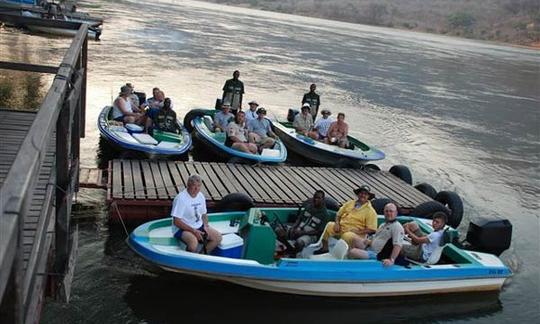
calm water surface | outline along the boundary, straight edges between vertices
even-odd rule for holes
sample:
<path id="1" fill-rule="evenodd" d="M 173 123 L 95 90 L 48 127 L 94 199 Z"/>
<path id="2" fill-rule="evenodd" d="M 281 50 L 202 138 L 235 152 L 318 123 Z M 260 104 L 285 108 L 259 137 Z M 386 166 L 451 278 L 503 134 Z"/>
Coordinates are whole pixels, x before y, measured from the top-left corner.
<path id="1" fill-rule="evenodd" d="M 313 298 L 266 293 L 222 283 L 164 273 L 135 256 L 124 243 L 125 234 L 121 228 L 109 228 L 106 222 L 107 212 L 102 191 L 83 190 L 77 198 L 84 208 L 76 214 L 80 217 L 98 217 L 81 224 L 80 248 L 70 305 L 47 302 L 43 316 L 43 323 L 172 323 L 184 316 L 189 323 L 213 320 L 247 322 L 332 322 L 349 323 L 398 321 L 487 322 L 529 321 L 540 316 L 540 212 L 540 52 L 531 50 L 453 38 L 371 27 L 187 1 L 111 1 L 98 0 L 80 2 L 86 11 L 106 17 L 102 41 L 89 43 L 87 136 L 82 143 L 82 165 L 95 167 L 99 134 L 95 125 L 100 109 L 110 103 L 122 84 L 130 82 L 148 94 L 158 85 L 173 101 L 180 117 L 194 107 L 210 107 L 221 93 L 221 87 L 235 69 L 239 69 L 246 88 L 245 100 L 255 99 L 270 111 L 269 115 L 284 118 L 288 108 L 298 106 L 310 83 L 317 83 L 323 106 L 337 112 L 345 112 L 353 134 L 366 142 L 377 146 L 387 154 L 387 159 L 377 164 L 385 170 L 397 163 L 410 166 L 415 182 L 429 182 L 439 190 L 454 190 L 463 197 L 466 215 L 461 230 L 465 232 L 469 220 L 478 215 L 497 215 L 510 219 L 514 227 L 512 247 L 501 256 L 515 273 L 499 294 L 462 294 L 449 296 L 364 299 Z M 3 60 L 26 61 L 38 64 L 59 64 L 69 41 L 25 34 L 11 29 L 0 29 L 0 56 Z"/>

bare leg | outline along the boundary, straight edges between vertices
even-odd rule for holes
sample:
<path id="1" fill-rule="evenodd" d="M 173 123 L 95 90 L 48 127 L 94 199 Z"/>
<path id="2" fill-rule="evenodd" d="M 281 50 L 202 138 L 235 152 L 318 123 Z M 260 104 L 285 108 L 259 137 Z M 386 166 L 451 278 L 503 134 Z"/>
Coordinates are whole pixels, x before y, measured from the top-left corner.
<path id="1" fill-rule="evenodd" d="M 209 253 L 217 247 L 220 243 L 222 239 L 222 234 L 216 230 L 210 227 L 209 226 L 207 231 L 208 237 L 208 242 L 206 246 L 207 252 Z"/>
<path id="2" fill-rule="evenodd" d="M 190 232 L 186 231 L 183 231 L 181 236 L 181 240 L 187 245 L 186 249 L 190 252 L 197 252 L 198 242 L 197 237 L 196 239 L 195 235 Z"/>

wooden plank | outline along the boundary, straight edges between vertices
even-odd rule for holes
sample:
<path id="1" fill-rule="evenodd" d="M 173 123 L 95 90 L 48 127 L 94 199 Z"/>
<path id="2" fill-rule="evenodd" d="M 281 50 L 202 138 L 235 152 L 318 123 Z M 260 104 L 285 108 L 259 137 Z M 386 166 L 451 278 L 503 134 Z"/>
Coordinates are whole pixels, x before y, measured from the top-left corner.
<path id="1" fill-rule="evenodd" d="M 167 163 L 164 161 L 158 161 L 159 167 L 164 184 L 166 192 L 167 192 L 170 199 L 174 199 L 178 192 L 176 190 L 175 186 L 172 181 L 170 172 Z"/>
<path id="2" fill-rule="evenodd" d="M 169 196 L 165 187 L 165 185 L 163 177 L 161 173 L 160 167 L 157 161 L 149 161 L 149 163 L 152 173 L 155 185 L 155 188 L 157 192 L 157 199 L 164 200 L 168 200 Z"/>
<path id="3" fill-rule="evenodd" d="M 257 186 L 266 192 L 266 196 L 263 196 L 263 203 L 284 203 L 281 190 L 275 186 L 272 181 L 268 182 L 267 181 L 265 174 L 261 171 L 259 167 L 253 167 L 253 179 L 252 184 Z"/>
<path id="4" fill-rule="evenodd" d="M 168 166 L 171 173 L 172 179 L 173 182 L 176 188 L 177 192 L 179 192 L 185 188 L 186 188 L 186 186 L 182 176 L 179 171 L 176 163 L 171 161 L 167 161 Z"/>
<path id="5" fill-rule="evenodd" d="M 157 199 L 158 195 L 157 196 L 156 186 L 151 169 L 149 162 L 145 160 L 146 161 L 140 161 L 141 168 L 143 172 L 143 179 L 145 184 L 147 196 L 148 199 Z"/>
<path id="6" fill-rule="evenodd" d="M 82 183 L 87 183 L 89 182 L 90 170 L 91 169 L 85 168 L 81 168 L 79 174 L 79 182 Z"/>
<path id="7" fill-rule="evenodd" d="M 217 163 L 219 164 L 214 164 L 214 169 L 216 173 L 221 172 L 223 178 L 221 178 L 224 182 L 230 184 L 232 189 L 230 193 L 236 192 L 245 193 L 247 194 L 247 192 L 244 188 L 232 174 L 231 170 L 227 168 L 225 164 L 223 163 Z M 217 168 L 219 171 L 216 170 Z"/>
<path id="8" fill-rule="evenodd" d="M 185 188 L 187 188 L 187 183 L 189 176 L 189 174 L 185 166 L 185 162 L 177 162 L 176 165 L 178 171 L 181 176 L 184 187 Z"/>
<path id="9" fill-rule="evenodd" d="M 145 200 L 146 198 L 146 192 L 145 187 L 143 183 L 143 179 L 142 174 L 140 163 L 138 160 L 132 160 L 130 161 L 131 165 L 131 170 L 133 179 L 134 189 L 134 198 L 138 200 Z"/>
<path id="10" fill-rule="evenodd" d="M 298 201 L 304 201 L 312 197 L 311 188 L 304 186 L 304 181 L 298 181 L 297 177 L 293 174 L 285 167 L 275 167 L 276 176 L 279 176 L 287 187 L 291 188 L 296 194 Z"/>
<path id="11" fill-rule="evenodd" d="M 122 165 L 120 161 L 121 160 L 113 160 L 112 179 L 113 177 L 112 188 L 112 195 L 114 199 L 122 199 L 123 197 L 122 171 Z"/>
<path id="12" fill-rule="evenodd" d="M 54 66 L 36 65 L 37 64 L 20 63 L 8 62 L 0 61 L 0 69 L 5 69 L 21 71 L 26 71 L 42 73 L 56 74 L 58 70 L 58 67 Z"/>
<path id="13" fill-rule="evenodd" d="M 242 168 L 241 169 L 239 164 L 226 163 L 226 167 L 230 169 L 232 173 L 240 183 L 242 183 L 248 194 L 255 202 L 261 200 L 261 196 L 259 192 L 256 188 L 252 186 L 252 177 L 249 175 L 250 169 Z M 248 172 L 243 172 L 246 171 Z"/>
<path id="14" fill-rule="evenodd" d="M 136 196 L 134 194 L 134 189 L 132 171 L 131 161 L 129 160 L 122 160 L 123 175 L 124 183 L 124 191 L 123 189 L 125 199 L 132 199 Z"/>
<path id="15" fill-rule="evenodd" d="M 314 186 L 318 185 L 325 189 L 332 197 L 338 201 L 345 201 L 349 198 L 349 194 L 336 184 L 333 177 L 330 174 L 326 168 L 315 168 L 311 167 L 309 168 L 303 168 L 304 171 L 311 176 Z"/>
<path id="16" fill-rule="evenodd" d="M 288 203 L 292 203 L 297 202 L 299 198 L 295 194 L 289 187 L 284 184 L 280 176 L 275 172 L 273 167 L 260 166 L 259 169 L 264 174 L 266 179 L 268 179 L 273 182 L 275 187 L 279 188 L 282 192 L 281 197 L 284 201 Z"/>
<path id="17" fill-rule="evenodd" d="M 228 192 L 227 188 L 223 185 L 222 181 L 215 172 L 212 167 L 212 163 L 202 163 L 201 165 L 205 171 L 209 180 L 215 186 L 216 190 L 215 195 L 211 196 L 213 200 L 219 200 L 228 193 Z"/>

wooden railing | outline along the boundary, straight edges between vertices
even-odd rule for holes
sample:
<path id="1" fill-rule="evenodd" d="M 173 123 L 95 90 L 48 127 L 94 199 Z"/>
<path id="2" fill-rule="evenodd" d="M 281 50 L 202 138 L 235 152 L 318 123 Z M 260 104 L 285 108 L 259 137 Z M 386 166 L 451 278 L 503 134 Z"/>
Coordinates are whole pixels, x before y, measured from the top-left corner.
<path id="1" fill-rule="evenodd" d="M 23 268 L 22 252 L 23 240 L 23 223 L 28 211 L 41 167 L 48 151 L 55 151 L 55 164 L 52 170 L 54 183 L 48 186 L 45 203 L 55 207 L 54 256 L 54 267 L 53 272 L 61 282 L 66 273 L 71 245 L 70 238 L 70 219 L 72 196 L 77 187 L 79 163 L 79 148 L 80 138 L 84 136 L 86 93 L 87 37 L 88 25 L 82 24 L 79 29 L 56 72 L 54 80 L 35 118 L 8 174 L 0 189 L 0 301 L 4 315 L 8 314 L 9 318 L 3 318 L 0 322 L 28 322 L 28 306 L 33 293 L 32 289 L 35 278 L 44 274 L 37 273 L 38 265 L 43 263 L 43 258 L 47 258 L 49 251 L 41 248 L 47 235 L 48 219 L 40 220 L 34 238 L 34 244 L 39 244 L 40 249 L 32 249 L 38 255 L 29 257 L 25 268 Z M 0 67 L 6 69 L 31 70 L 39 72 L 52 72 L 57 69 L 49 67 L 38 67 L 27 64 L 13 64 L 1 62 Z M 57 137 L 55 147 L 49 145 L 53 137 Z"/>

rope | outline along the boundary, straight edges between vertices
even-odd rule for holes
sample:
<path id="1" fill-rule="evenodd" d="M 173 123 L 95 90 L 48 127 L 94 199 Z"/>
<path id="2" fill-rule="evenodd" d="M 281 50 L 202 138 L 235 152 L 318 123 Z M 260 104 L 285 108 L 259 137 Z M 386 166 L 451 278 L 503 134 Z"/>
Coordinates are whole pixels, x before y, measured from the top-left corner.
<path id="1" fill-rule="evenodd" d="M 124 230 L 126 234 L 126 238 L 130 237 L 129 236 L 129 233 L 127 229 L 123 220 L 123 218 L 120 212 L 117 204 L 116 201 L 112 203 L 112 204 L 116 210 L 116 211 L 118 215 Z"/>

